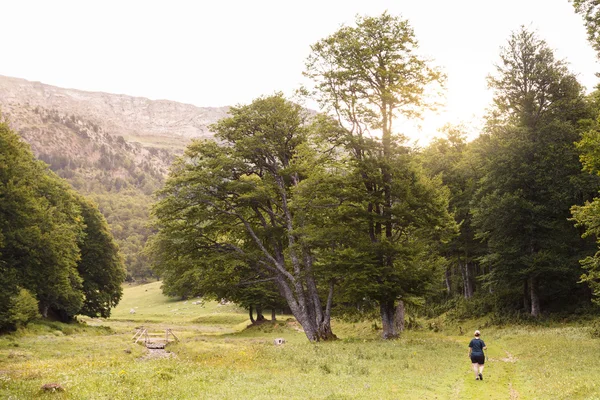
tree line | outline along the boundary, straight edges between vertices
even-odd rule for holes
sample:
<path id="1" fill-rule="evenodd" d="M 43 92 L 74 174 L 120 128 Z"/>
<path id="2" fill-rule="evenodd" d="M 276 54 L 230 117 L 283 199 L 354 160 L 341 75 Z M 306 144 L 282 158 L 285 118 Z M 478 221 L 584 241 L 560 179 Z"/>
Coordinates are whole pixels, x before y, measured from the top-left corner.
<path id="1" fill-rule="evenodd" d="M 456 303 L 451 300 L 475 298 L 481 312 L 522 313 L 536 318 L 546 311 L 572 311 L 577 307 L 587 307 L 594 294 L 600 294 L 597 245 L 592 238 L 598 237 L 600 172 L 598 91 L 588 96 L 564 60 L 559 60 L 538 33 L 522 28 L 511 34 L 487 83 L 495 95 L 480 136 L 469 143 L 461 126 L 446 126 L 445 135 L 423 149 L 411 148 L 394 126 L 399 117 L 413 118 L 436 105 L 429 95 L 443 85 L 444 76 L 417 52 L 419 46 L 407 20 L 385 13 L 377 17 L 358 17 L 354 26 L 346 26 L 312 46 L 305 73 L 314 85 L 302 93 L 319 103 L 323 113 L 313 115 L 280 94 L 258 98 L 250 104 L 231 108 L 230 116 L 211 127 L 218 141 L 195 141 L 176 162 L 153 210 L 157 232 L 147 247 L 168 294 L 185 296 L 227 297 L 247 307 L 288 307 L 311 341 L 335 339 L 330 323 L 333 312 L 342 315 L 380 315 L 384 338 L 395 338 L 403 327 L 404 307 L 437 303 L 439 311 Z"/>
<path id="2" fill-rule="evenodd" d="M 95 317 L 109 317 L 111 308 L 119 302 L 122 294 L 121 285 L 125 277 L 123 262 L 106 221 L 94 203 L 76 192 L 63 180 L 49 170 L 47 164 L 36 160 L 29 147 L 2 121 L 0 125 L 0 287 L 0 330 L 14 329 L 39 316 L 56 318 L 67 322 L 79 314 Z"/>
<path id="3" fill-rule="evenodd" d="M 147 239 L 149 232 L 146 226 L 149 219 L 149 208 L 153 201 L 152 193 L 162 187 L 165 172 L 173 157 L 173 150 L 149 147 L 143 147 L 138 143 L 129 143 L 121 136 L 115 136 L 82 115 L 66 114 L 58 110 L 23 105 L 19 113 L 8 115 L 22 124 L 18 133 L 29 142 L 37 158 L 48 164 L 50 169 L 73 186 L 75 190 L 97 203 L 100 210 L 105 217 L 123 256 L 127 272 L 127 281 L 146 281 L 154 276 L 142 251 Z M 68 144 L 58 146 L 47 138 L 69 136 Z M 42 133 L 39 126 L 30 121 L 38 121 L 42 124 Z M 32 114 L 25 117 L 21 114 Z"/>
<path id="4" fill-rule="evenodd" d="M 312 92 L 304 92 L 319 102 L 324 114 L 312 116 L 280 94 L 259 98 L 251 104 L 232 108 L 231 116 L 212 127 L 219 142 L 195 142 L 176 163 L 154 209 L 158 231 L 149 248 L 168 293 L 181 295 L 246 296 L 246 305 L 269 306 L 285 303 L 303 327 L 310 341 L 334 338 L 330 324 L 331 312 L 379 311 L 385 339 L 397 336 L 399 308 L 426 300 L 444 302 L 457 294 L 469 299 L 477 293 L 491 298 L 502 310 L 521 310 L 537 318 L 545 307 L 554 311 L 575 300 L 590 299 L 589 287 L 579 284 L 580 276 L 594 285 L 596 257 L 591 257 L 595 244 L 585 237 L 597 234 L 589 220 L 599 186 L 593 163 L 598 109 L 593 96 L 587 97 L 577 79 L 536 33 L 523 28 L 512 34 L 488 83 L 495 95 L 483 132 L 475 141 L 467 142 L 460 127 L 446 127 L 446 136 L 423 149 L 411 149 L 393 127 L 398 116 L 415 117 L 431 105 L 426 95 L 445 77 L 416 53 L 417 43 L 408 21 L 385 13 L 378 17 L 358 17 L 355 27 L 345 27 L 312 46 L 305 74 L 314 84 Z"/>

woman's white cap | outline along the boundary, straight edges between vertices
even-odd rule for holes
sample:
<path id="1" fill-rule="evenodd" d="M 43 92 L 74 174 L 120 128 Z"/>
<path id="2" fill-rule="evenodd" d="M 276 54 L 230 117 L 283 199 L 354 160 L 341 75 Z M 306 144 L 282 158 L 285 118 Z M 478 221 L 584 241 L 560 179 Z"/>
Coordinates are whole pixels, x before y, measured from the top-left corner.
<path id="1" fill-rule="evenodd" d="M 479 336 L 480 335 L 480 331 L 478 330 L 477 329 L 474 333 L 475 336 Z"/>

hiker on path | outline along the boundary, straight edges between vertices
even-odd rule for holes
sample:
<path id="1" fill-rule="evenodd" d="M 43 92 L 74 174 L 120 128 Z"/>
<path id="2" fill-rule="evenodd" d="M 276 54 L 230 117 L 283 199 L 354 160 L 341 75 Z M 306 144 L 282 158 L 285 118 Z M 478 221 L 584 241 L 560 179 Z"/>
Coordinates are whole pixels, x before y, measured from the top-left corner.
<path id="1" fill-rule="evenodd" d="M 483 380 L 483 376 L 482 374 L 484 367 L 485 360 L 485 356 L 483 350 L 486 350 L 487 348 L 484 342 L 480 337 L 480 331 L 476 330 L 474 334 L 475 338 L 470 341 L 469 346 L 469 356 L 471 360 L 476 380 Z"/>

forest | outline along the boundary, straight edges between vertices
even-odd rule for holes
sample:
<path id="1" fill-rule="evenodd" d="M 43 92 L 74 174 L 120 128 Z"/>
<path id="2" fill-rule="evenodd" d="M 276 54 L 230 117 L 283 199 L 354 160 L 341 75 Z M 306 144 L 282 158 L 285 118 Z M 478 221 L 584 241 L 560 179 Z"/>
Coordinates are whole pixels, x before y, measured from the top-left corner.
<path id="1" fill-rule="evenodd" d="M 148 201 L 138 201 L 138 191 L 151 191 L 164 182 L 156 172 L 145 174 L 128 160 L 102 148 L 99 166 L 130 169 L 133 182 L 105 175 L 101 183 L 85 182 L 65 155 L 47 154 L 40 157 L 64 175 L 75 174 L 74 189 L 39 161 L 4 121 L 0 126 L 0 281 L 0 329 L 10 331 L 40 316 L 69 321 L 80 315 L 107 317 L 121 298 L 127 263 L 130 275 L 149 276 L 148 263 L 162 280 L 164 293 L 175 298 L 226 299 L 248 310 L 252 321 L 265 319 L 265 310 L 291 312 L 311 342 L 336 339 L 331 318 L 354 321 L 378 319 L 384 340 L 397 338 L 416 314 L 433 318 L 446 313 L 464 318 L 491 315 L 498 319 L 538 319 L 544 316 L 597 314 L 600 297 L 600 198 L 600 91 L 587 94 L 575 75 L 534 30 L 523 27 L 510 34 L 486 83 L 495 95 L 478 138 L 468 141 L 464 126 L 447 125 L 439 137 L 424 147 L 412 147 L 398 129 L 399 120 L 416 119 L 438 106 L 446 77 L 436 63 L 419 55 L 418 41 L 408 20 L 386 13 L 374 17 L 358 16 L 353 26 L 345 26 L 312 45 L 303 76 L 310 82 L 291 99 L 279 93 L 257 97 L 252 103 L 232 107 L 228 116 L 211 127 L 216 140 L 195 140 L 173 164 L 151 210 L 151 225 L 146 224 Z M 600 52 L 600 11 L 593 1 L 575 0 L 573 6 L 583 16 L 592 46 Z M 102 205 L 103 216 L 96 204 L 75 190 L 86 192 Z M 318 105 L 319 112 L 310 111 L 309 104 Z"/>
<path id="2" fill-rule="evenodd" d="M 0 122 L 0 283 L 2 287 L 0 294 L 0 331 L 11 330 L 24 326 L 32 320 L 41 317 L 67 321 L 74 320 L 77 315 L 86 315 L 92 317 L 108 317 L 121 298 L 125 269 L 122 258 L 105 219 L 94 202 L 76 192 L 71 186 L 48 169 L 48 165 L 35 159 L 29 147 L 11 130 L 6 122 Z"/>
<path id="3" fill-rule="evenodd" d="M 386 13 L 376 17 L 357 17 L 355 26 L 345 26 L 312 46 L 304 74 L 313 84 L 298 91 L 301 99 L 316 102 L 323 113 L 311 114 L 298 102 L 277 93 L 231 109 L 229 117 L 212 126 L 217 141 L 195 141 L 174 164 L 153 208 L 155 234 L 147 247 L 156 272 L 162 277 L 166 294 L 188 298 L 195 296 L 231 299 L 262 317 L 262 309 L 285 309 L 291 311 L 310 341 L 334 339 L 331 316 L 350 319 L 369 319 L 378 314 L 384 339 L 396 338 L 404 328 L 408 311 L 435 317 L 447 312 L 464 317 L 492 314 L 498 318 L 537 319 L 543 315 L 597 313 L 598 285 L 599 167 L 599 91 L 587 95 L 565 60 L 558 59 L 537 32 L 524 27 L 513 32 L 501 49 L 497 63 L 486 82 L 495 95 L 479 137 L 467 142 L 463 126 L 446 126 L 442 136 L 423 148 L 410 147 L 395 125 L 400 118 L 416 118 L 436 105 L 435 94 L 443 87 L 445 76 L 431 61 L 419 56 L 417 39 L 408 21 Z M 598 47 L 598 11 L 593 2 L 575 1 L 576 10 L 584 16 L 592 44 Z"/>

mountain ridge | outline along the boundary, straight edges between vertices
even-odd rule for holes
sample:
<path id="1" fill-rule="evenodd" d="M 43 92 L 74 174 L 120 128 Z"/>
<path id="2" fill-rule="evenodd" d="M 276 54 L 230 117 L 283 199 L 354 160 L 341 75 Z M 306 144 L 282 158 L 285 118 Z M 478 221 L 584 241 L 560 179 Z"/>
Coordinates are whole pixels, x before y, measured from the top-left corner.
<path id="1" fill-rule="evenodd" d="M 89 120 L 97 124 L 113 135 L 122 136 L 129 141 L 133 141 L 137 138 L 143 138 L 142 145 L 160 145 L 160 141 L 152 141 L 152 137 L 167 137 L 179 139 L 186 143 L 193 138 L 209 138 L 213 136 L 207 127 L 227 115 L 229 107 L 201 107 L 169 100 L 153 100 L 143 97 L 97 92 L 84 91 L 77 89 L 67 89 L 28 80 L 0 75 L 0 108 L 9 113 L 16 107 L 26 105 L 59 110 L 66 114 L 84 115 Z"/>
<path id="2" fill-rule="evenodd" d="M 95 200 L 107 220 L 124 258 L 130 278 L 146 278 L 152 275 L 148 261 L 142 251 L 151 231 L 149 209 L 154 200 L 152 194 L 161 188 L 173 159 L 182 152 L 191 139 L 211 139 L 209 125 L 227 116 L 228 107 L 200 107 L 168 100 L 152 100 L 141 97 L 68 89 L 0 75 L 0 112 L 15 132 L 30 145 L 35 156 L 47 163 L 52 170 L 65 179 L 79 192 Z"/>

